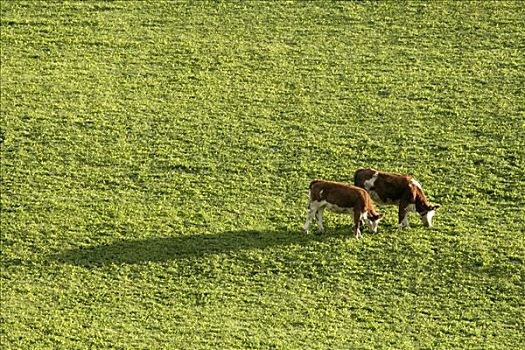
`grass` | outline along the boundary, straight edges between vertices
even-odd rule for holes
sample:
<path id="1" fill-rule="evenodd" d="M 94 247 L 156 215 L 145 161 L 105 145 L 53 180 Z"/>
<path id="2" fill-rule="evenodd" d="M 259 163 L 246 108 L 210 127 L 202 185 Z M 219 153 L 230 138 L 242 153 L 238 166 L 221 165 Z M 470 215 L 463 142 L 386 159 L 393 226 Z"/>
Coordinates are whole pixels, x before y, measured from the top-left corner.
<path id="1" fill-rule="evenodd" d="M 1 329 L 3 349 L 139 348 L 412 349 L 516 349 L 525 347 L 524 325 L 525 129 L 524 5 L 520 2 L 196 2 L 53 2 L 3 1 L 1 5 Z M 413 215 L 410 230 L 397 230 L 395 207 L 379 207 L 387 215 L 377 235 L 366 234 L 360 242 L 352 238 L 350 217 L 328 214 L 326 235 L 302 235 L 309 181 L 317 177 L 351 182 L 354 169 L 364 166 L 415 175 L 433 202 L 442 205 L 434 220 L 436 227 L 427 231 Z"/>

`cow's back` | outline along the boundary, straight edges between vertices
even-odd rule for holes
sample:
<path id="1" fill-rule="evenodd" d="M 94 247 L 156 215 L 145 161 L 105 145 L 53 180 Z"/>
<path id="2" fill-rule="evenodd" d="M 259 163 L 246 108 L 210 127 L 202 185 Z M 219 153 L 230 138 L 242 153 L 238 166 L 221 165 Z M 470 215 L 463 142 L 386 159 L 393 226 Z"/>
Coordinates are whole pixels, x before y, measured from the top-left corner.
<path id="1" fill-rule="evenodd" d="M 341 207 L 350 208 L 354 206 L 356 202 L 361 202 L 367 204 L 369 203 L 369 195 L 365 190 L 354 186 L 336 182 L 317 180 L 313 180 L 310 185 L 310 196 L 311 200 L 320 201 L 325 201 L 329 203 L 335 204 Z"/>
<path id="2" fill-rule="evenodd" d="M 413 203 L 416 195 L 417 188 L 412 177 L 405 175 L 377 171 L 372 169 L 358 169 L 354 175 L 354 181 L 356 186 L 363 188 L 368 191 L 375 200 L 385 204 L 396 203 L 403 199 Z"/>

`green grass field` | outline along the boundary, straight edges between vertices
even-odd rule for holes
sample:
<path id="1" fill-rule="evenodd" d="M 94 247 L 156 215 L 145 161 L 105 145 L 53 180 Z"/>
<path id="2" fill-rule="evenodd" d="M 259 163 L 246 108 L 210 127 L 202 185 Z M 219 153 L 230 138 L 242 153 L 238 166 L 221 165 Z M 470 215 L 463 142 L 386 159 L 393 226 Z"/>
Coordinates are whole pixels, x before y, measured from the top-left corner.
<path id="1" fill-rule="evenodd" d="M 525 349 L 525 2 L 254 2 L 73 2 L 1 1 L 1 348 L 10 349 Z M 354 169 L 363 166 L 414 175 L 423 186 L 431 202 L 441 205 L 431 230 L 423 228 L 416 215 L 410 217 L 411 229 L 397 230 L 397 208 L 378 206 L 386 216 L 376 235 L 365 231 L 363 240 L 353 239 L 351 217 L 327 213 L 325 235 L 303 235 L 309 181 L 315 178 L 352 181 Z"/>

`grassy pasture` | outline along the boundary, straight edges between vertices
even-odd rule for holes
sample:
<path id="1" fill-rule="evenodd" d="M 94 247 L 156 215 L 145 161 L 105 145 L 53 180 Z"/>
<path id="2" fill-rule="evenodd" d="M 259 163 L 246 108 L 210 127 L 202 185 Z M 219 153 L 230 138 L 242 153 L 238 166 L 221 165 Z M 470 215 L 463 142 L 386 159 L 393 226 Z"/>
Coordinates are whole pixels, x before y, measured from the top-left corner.
<path id="1" fill-rule="evenodd" d="M 212 349 L 216 348 L 261 349 L 516 349 L 525 347 L 524 229 L 525 225 L 525 5 L 521 2 L 191 2 L 55 2 L 1 1 L 1 294 L 0 332 L 2 349 L 68 349 L 99 348 L 138 349 Z M 378 207 L 387 216 L 376 235 L 366 233 L 360 242 L 352 238 L 350 217 L 326 214 L 326 235 L 302 235 L 309 180 L 319 178 L 351 181 L 354 169 L 364 166 L 413 174 L 424 187 L 431 201 L 442 206 L 428 231 L 412 215 L 410 230 L 398 231 L 395 207 Z"/>

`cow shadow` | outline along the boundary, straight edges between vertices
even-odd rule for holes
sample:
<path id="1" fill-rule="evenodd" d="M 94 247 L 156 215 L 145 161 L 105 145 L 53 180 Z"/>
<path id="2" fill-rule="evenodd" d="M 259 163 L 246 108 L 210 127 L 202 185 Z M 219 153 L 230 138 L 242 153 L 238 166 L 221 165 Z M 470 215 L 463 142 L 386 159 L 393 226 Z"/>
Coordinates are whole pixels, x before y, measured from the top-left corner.
<path id="1" fill-rule="evenodd" d="M 315 235 L 305 235 L 299 230 L 292 231 L 287 229 L 272 231 L 260 231 L 254 230 L 232 231 L 216 234 L 201 234 L 167 237 L 158 237 L 134 240 L 119 240 L 111 243 L 93 246 L 70 249 L 60 252 L 51 256 L 52 260 L 62 263 L 88 267 L 92 267 L 116 264 L 144 264 L 149 262 L 158 263 L 186 259 L 195 259 L 200 257 L 242 251 L 292 245 L 306 245 L 313 240 L 322 240 L 326 237 Z"/>

